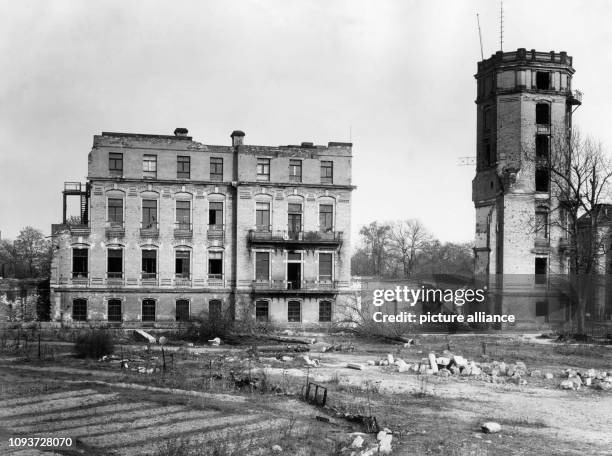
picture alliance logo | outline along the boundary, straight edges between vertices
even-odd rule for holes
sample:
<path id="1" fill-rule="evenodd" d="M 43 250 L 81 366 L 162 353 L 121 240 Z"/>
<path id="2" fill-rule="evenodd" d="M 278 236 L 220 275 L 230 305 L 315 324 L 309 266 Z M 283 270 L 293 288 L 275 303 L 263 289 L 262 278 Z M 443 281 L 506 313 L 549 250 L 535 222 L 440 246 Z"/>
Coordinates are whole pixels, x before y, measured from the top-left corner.
<path id="1" fill-rule="evenodd" d="M 472 289 L 434 289 L 422 287 L 417 289 L 399 285 L 392 289 L 377 289 L 373 291 L 373 305 L 380 306 L 388 302 L 406 303 L 414 307 L 418 302 L 427 303 L 443 303 L 447 304 L 452 303 L 457 306 L 460 307 L 466 304 L 475 302 L 480 303 L 485 300 L 486 288 Z"/>

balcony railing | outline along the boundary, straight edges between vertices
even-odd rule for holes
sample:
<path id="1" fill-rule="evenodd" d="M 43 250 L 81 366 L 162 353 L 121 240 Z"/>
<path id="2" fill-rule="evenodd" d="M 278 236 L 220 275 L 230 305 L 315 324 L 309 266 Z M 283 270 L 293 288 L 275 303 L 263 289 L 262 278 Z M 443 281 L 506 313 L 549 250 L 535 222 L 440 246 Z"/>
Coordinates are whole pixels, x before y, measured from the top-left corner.
<path id="1" fill-rule="evenodd" d="M 109 285 L 123 285 L 124 283 L 124 276 L 122 272 L 107 272 L 106 279 L 106 283 Z"/>
<path id="2" fill-rule="evenodd" d="M 176 222 L 175 225 L 174 232 L 174 236 L 178 238 L 191 238 L 192 236 L 192 224 L 187 222 Z"/>
<path id="3" fill-rule="evenodd" d="M 157 273 L 142 272 L 141 279 L 141 285 L 146 286 L 155 286 L 158 284 L 158 280 Z"/>
<path id="4" fill-rule="evenodd" d="M 69 228 L 71 235 L 78 236 L 87 236 L 90 234 L 91 230 L 89 225 L 85 224 L 71 224 L 70 223 Z"/>
<path id="5" fill-rule="evenodd" d="M 124 237 L 125 233 L 125 228 L 123 222 L 108 221 L 106 227 L 105 231 L 108 238 L 113 238 Z"/>
<path id="6" fill-rule="evenodd" d="M 140 233 L 141 237 L 158 237 L 159 235 L 159 226 L 157 222 L 143 222 L 141 226 Z"/>
<path id="7" fill-rule="evenodd" d="M 223 274 L 208 274 L 208 286 L 211 287 L 223 287 L 225 286 Z"/>
<path id="8" fill-rule="evenodd" d="M 250 230 L 248 237 L 249 242 L 254 243 L 290 243 L 313 244 L 322 244 L 337 245 L 342 243 L 343 232 L 335 231 L 286 231 L 272 230 L 268 231 L 260 230 Z"/>
<path id="9" fill-rule="evenodd" d="M 291 281 L 283 280 L 256 280 L 252 282 L 252 290 L 267 291 L 283 291 L 296 292 L 304 290 L 309 291 L 332 291 L 337 289 L 339 285 L 339 281 L 325 280 L 323 281 L 317 280 Z"/>
<path id="10" fill-rule="evenodd" d="M 180 273 L 176 273 L 175 276 L 174 281 L 174 285 L 178 287 L 191 287 L 192 285 L 191 275 L 190 274 Z"/>
<path id="11" fill-rule="evenodd" d="M 83 286 L 87 286 L 89 283 L 89 277 L 88 273 L 84 272 L 73 272 L 72 275 L 72 279 L 71 281 L 72 285 Z"/>
<path id="12" fill-rule="evenodd" d="M 208 225 L 207 235 L 207 239 L 212 240 L 221 240 L 221 242 L 224 238 L 225 231 L 224 230 L 224 225 L 220 224 L 218 225 Z"/>

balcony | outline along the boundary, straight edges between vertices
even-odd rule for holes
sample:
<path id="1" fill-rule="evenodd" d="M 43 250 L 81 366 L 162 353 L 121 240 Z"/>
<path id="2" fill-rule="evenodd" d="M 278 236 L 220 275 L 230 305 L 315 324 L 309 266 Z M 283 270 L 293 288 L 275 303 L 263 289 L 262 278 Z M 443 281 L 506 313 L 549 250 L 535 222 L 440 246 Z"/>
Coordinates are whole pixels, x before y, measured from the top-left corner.
<path id="1" fill-rule="evenodd" d="M 225 235 L 224 225 L 208 225 L 207 235 L 207 239 L 213 243 L 223 244 Z"/>
<path id="2" fill-rule="evenodd" d="M 68 227 L 70 232 L 72 236 L 89 236 L 91 231 L 90 227 L 86 224 L 69 224 Z"/>
<path id="3" fill-rule="evenodd" d="M 185 222 L 176 222 L 174 230 L 174 237 L 181 239 L 191 239 L 193 234 L 192 229 L 192 224 Z"/>
<path id="4" fill-rule="evenodd" d="M 119 238 L 123 238 L 125 235 L 125 228 L 123 222 L 114 222 L 108 221 L 105 230 L 107 239 Z"/>
<path id="5" fill-rule="evenodd" d="M 224 279 L 223 274 L 214 274 L 210 273 L 212 274 L 208 274 L 208 278 L 207 285 L 210 287 L 214 287 L 221 288 L 225 287 L 225 283 Z"/>
<path id="6" fill-rule="evenodd" d="M 155 238 L 159 237 L 159 226 L 157 222 L 149 222 L 147 223 L 143 223 L 140 230 L 140 236 L 143 238 Z"/>
<path id="7" fill-rule="evenodd" d="M 339 285 L 339 281 L 324 280 L 326 281 L 312 280 L 307 280 L 298 282 L 294 281 L 278 280 L 256 280 L 252 282 L 252 292 L 256 294 L 262 293 L 267 294 L 328 294 L 337 292 Z"/>
<path id="8" fill-rule="evenodd" d="M 84 272 L 74 272 L 73 271 L 72 276 L 71 284 L 75 286 L 88 286 L 89 284 L 89 280 L 88 273 Z"/>
<path id="9" fill-rule="evenodd" d="M 322 246 L 340 247 L 342 243 L 343 232 L 335 231 L 294 231 L 250 230 L 248 236 L 248 241 L 250 245 L 283 245 L 289 248 L 293 247 Z"/>
<path id="10" fill-rule="evenodd" d="M 174 286 L 177 287 L 186 287 L 191 288 L 192 284 L 191 274 L 178 273 L 176 274 L 175 275 L 174 282 Z"/>
<path id="11" fill-rule="evenodd" d="M 156 273 L 143 272 L 141 276 L 141 285 L 144 286 L 157 286 L 158 284 L 158 277 Z"/>
<path id="12" fill-rule="evenodd" d="M 573 90 L 567 99 L 567 103 L 571 105 L 580 106 L 582 103 L 582 98 L 583 94 L 582 92 L 578 90 Z"/>
<path id="13" fill-rule="evenodd" d="M 109 286 L 123 286 L 125 282 L 124 277 L 122 272 L 108 272 L 106 276 L 106 284 Z"/>

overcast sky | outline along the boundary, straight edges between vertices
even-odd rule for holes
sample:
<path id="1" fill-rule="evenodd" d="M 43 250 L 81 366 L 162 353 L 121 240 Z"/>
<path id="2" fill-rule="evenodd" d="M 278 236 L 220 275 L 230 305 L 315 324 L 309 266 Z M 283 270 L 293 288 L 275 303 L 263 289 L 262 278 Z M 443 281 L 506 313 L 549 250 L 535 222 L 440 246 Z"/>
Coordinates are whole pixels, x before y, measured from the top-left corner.
<path id="1" fill-rule="evenodd" d="M 94 133 L 109 131 L 172 134 L 175 127 L 186 127 L 195 140 L 210 144 L 230 144 L 229 133 L 236 128 L 245 131 L 247 144 L 270 145 L 353 140 L 353 183 L 358 186 L 353 199 L 353 233 L 369 221 L 418 218 L 442 241 L 468 241 L 473 239 L 474 211 L 470 196 L 474 166 L 458 166 L 459 157 L 475 155 L 475 64 L 481 60 L 475 14 L 480 13 L 485 58 L 499 49 L 499 5 L 498 1 L 363 0 L 125 1 L 0 1 L 0 228 L 3 238 L 14 238 L 23 226 L 32 225 L 49 234 L 51 223 L 61 222 L 63 181 L 84 181 Z M 575 118 L 584 133 L 593 135 L 611 147 L 609 78 L 612 64 L 610 16 L 612 4 L 606 1 L 506 0 L 504 50 L 527 49 L 566 51 L 573 57 L 576 74 L 572 85 L 586 93 Z"/>

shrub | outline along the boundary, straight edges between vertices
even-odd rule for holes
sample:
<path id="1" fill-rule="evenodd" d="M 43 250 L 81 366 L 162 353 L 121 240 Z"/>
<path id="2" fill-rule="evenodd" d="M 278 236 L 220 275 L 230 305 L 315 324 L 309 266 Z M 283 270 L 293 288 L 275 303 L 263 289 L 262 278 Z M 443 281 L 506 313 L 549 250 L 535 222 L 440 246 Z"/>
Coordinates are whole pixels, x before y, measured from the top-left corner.
<path id="1" fill-rule="evenodd" d="M 76 339 L 74 349 L 77 356 L 83 358 L 88 357 L 97 359 L 105 355 L 111 355 L 114 351 L 114 343 L 112 335 L 108 332 L 103 330 L 93 330 L 86 333 L 79 334 Z"/>

